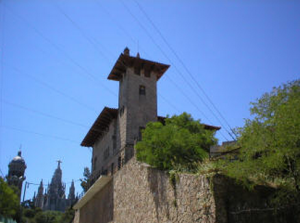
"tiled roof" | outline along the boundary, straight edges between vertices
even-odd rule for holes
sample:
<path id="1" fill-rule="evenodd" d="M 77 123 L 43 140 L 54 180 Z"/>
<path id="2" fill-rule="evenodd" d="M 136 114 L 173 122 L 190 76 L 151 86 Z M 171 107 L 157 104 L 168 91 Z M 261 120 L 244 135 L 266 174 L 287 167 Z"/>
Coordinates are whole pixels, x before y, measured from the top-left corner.
<path id="1" fill-rule="evenodd" d="M 90 147 L 95 143 L 98 138 L 107 132 L 107 127 L 108 129 L 109 125 L 113 119 L 117 118 L 118 113 L 118 109 L 108 108 L 109 107 L 104 107 L 104 108 L 92 126 L 87 134 L 83 140 L 81 144 L 81 146 Z"/>
<path id="2" fill-rule="evenodd" d="M 164 73 L 169 67 L 169 65 L 164 64 L 148 60 L 142 59 L 143 58 L 128 56 L 130 55 L 121 54 L 115 64 L 110 73 L 108 77 L 109 80 L 114 80 L 119 81 L 122 76 L 122 74 L 126 71 L 126 67 L 132 67 L 137 66 L 140 68 L 152 70 L 156 72 L 157 74 L 157 81 Z"/>

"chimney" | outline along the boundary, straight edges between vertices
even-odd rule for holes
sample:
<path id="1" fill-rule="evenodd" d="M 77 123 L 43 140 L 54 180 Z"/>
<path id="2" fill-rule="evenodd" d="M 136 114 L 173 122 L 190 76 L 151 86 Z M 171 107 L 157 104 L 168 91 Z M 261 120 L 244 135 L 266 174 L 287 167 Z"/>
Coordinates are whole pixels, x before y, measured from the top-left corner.
<path id="1" fill-rule="evenodd" d="M 129 56 L 130 55 L 130 51 L 127 46 L 124 50 L 123 54 L 124 52 L 124 56 L 125 55 Z"/>

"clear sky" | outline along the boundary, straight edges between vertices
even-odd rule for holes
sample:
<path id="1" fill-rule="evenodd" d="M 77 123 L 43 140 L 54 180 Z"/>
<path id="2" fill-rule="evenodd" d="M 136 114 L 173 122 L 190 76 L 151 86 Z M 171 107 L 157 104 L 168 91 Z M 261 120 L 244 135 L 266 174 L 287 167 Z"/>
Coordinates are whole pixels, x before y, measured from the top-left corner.
<path id="1" fill-rule="evenodd" d="M 27 165 L 26 173 L 27 181 L 32 183 L 49 182 L 57 165 L 56 160 L 62 160 L 63 182 L 81 179 L 84 166 L 90 167 L 91 153 L 89 149 L 79 145 L 104 106 L 117 108 L 118 82 L 106 80 L 108 75 L 117 58 L 127 45 L 132 56 L 139 52 L 142 58 L 170 64 L 170 68 L 158 82 L 158 115 L 179 114 L 185 111 L 205 123 L 223 127 L 217 135 L 220 142 L 231 139 L 226 129 L 243 126 L 245 118 L 249 118 L 249 103 L 280 84 L 300 78 L 300 1 L 217 1 L 167 0 L 163 1 L 113 0 L 108 1 L 92 0 L 53 0 L 49 1 L 31 0 L 16 1 L 8 0 L 0 0 L 0 7 L 0 152 L 0 168 L 3 175 L 7 175 L 7 166 L 22 144 L 22 153 Z M 25 199 L 31 198 L 38 186 L 30 185 Z M 77 182 L 76 191 L 81 193 L 81 188 Z"/>

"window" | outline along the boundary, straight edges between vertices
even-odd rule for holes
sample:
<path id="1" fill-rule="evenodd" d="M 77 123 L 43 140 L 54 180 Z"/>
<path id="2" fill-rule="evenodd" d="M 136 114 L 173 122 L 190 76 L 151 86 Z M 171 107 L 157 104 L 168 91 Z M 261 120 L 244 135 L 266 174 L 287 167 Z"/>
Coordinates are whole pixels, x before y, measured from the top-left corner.
<path id="1" fill-rule="evenodd" d="M 112 136 L 113 144 L 113 154 L 117 153 L 116 152 L 117 146 L 116 138 L 116 135 L 114 135 Z"/>
<path id="2" fill-rule="evenodd" d="M 142 131 L 146 128 L 144 127 L 139 127 L 139 132 L 138 141 L 141 141 L 142 139 Z"/>
<path id="3" fill-rule="evenodd" d="M 114 163 L 112 163 L 111 166 L 111 175 L 113 175 L 114 171 Z"/>
<path id="4" fill-rule="evenodd" d="M 134 68 L 134 72 L 136 75 L 140 75 L 141 71 L 140 67 L 136 66 Z"/>
<path id="5" fill-rule="evenodd" d="M 105 161 L 109 156 L 109 146 L 104 152 L 104 156 L 103 157 Z"/>
<path id="6" fill-rule="evenodd" d="M 144 76 L 146 77 L 150 77 L 150 69 L 145 69 L 144 72 Z"/>
<path id="7" fill-rule="evenodd" d="M 93 166 L 93 170 L 96 170 L 97 158 L 96 156 L 94 159 Z"/>
<path id="8" fill-rule="evenodd" d="M 139 90 L 139 94 L 142 95 L 146 95 L 146 90 L 145 86 L 141 85 L 140 84 Z"/>

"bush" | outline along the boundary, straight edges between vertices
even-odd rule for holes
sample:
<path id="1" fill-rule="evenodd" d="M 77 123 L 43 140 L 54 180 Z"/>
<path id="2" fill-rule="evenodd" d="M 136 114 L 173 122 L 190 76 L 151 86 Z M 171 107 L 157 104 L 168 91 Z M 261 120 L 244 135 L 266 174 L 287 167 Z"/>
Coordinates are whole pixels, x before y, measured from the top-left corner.
<path id="1" fill-rule="evenodd" d="M 145 162 L 157 168 L 164 170 L 179 169 L 189 171 L 194 171 L 198 163 L 209 156 L 209 150 L 210 146 L 216 144 L 217 142 L 216 138 L 214 137 L 215 131 L 205 130 L 203 125 L 200 124 L 200 120 L 194 120 L 188 113 L 184 113 L 178 116 L 167 117 L 165 121 L 165 125 L 159 122 L 152 122 L 148 123 L 145 129 L 142 133 L 142 140 L 136 144 L 137 159 L 140 161 Z"/>

